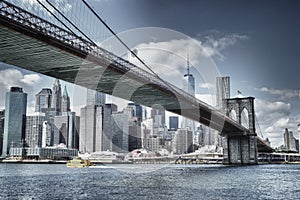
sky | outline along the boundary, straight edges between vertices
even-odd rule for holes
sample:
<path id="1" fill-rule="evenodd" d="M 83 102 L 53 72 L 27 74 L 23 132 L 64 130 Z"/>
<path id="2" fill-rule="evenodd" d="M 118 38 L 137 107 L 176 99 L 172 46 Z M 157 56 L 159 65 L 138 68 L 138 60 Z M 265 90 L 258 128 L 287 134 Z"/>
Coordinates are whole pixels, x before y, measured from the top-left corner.
<path id="1" fill-rule="evenodd" d="M 186 58 L 188 53 L 191 66 L 191 71 L 194 75 L 196 80 L 196 96 L 209 103 L 213 103 L 213 88 L 214 84 L 210 76 L 225 75 L 231 77 L 231 97 L 237 96 L 237 90 L 241 91 L 243 96 L 255 96 L 255 110 L 263 136 L 269 138 L 273 147 L 283 144 L 283 135 L 285 127 L 294 132 L 294 136 L 298 139 L 297 126 L 300 121 L 299 77 L 300 71 L 300 26 L 299 17 L 300 2 L 295 0 L 271 0 L 258 1 L 240 0 L 192 0 L 188 1 L 170 0 L 88 0 L 88 2 L 105 21 L 130 47 L 138 49 L 138 55 L 151 66 L 153 70 L 163 78 L 180 87 L 182 77 L 186 69 Z M 42 87 L 52 87 L 53 79 L 42 75 L 27 71 L 0 63 L 0 108 L 4 106 L 5 93 L 11 85 L 21 85 L 30 96 L 34 96 Z M 78 100 L 77 95 L 84 89 L 62 82 L 67 85 L 69 92 L 78 102 L 74 103 L 74 109 L 78 111 L 84 103 L 84 99 Z M 28 110 L 32 113 L 35 99 L 31 97 L 28 103 Z M 105 42 L 101 41 L 103 45 L 112 43 L 109 39 Z"/>

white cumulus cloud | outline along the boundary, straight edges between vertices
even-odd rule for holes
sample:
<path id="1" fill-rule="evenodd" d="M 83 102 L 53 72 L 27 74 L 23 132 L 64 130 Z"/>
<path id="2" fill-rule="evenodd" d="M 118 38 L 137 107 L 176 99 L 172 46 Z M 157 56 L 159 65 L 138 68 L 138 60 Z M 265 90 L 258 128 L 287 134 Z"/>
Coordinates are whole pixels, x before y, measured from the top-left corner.
<path id="1" fill-rule="evenodd" d="M 270 139 L 272 147 L 273 146 L 278 146 L 282 144 L 283 144 L 283 133 L 285 128 L 289 128 L 295 121 L 292 116 L 291 113 L 291 107 L 290 103 L 286 103 L 281 101 L 275 101 L 275 102 L 258 99 L 256 99 L 255 102 L 255 114 L 256 112 L 258 122 L 260 127 L 256 127 L 257 132 L 258 132 L 260 128 L 262 133 L 265 138 L 267 137 Z"/>
<path id="2" fill-rule="evenodd" d="M 37 74 L 28 74 L 24 75 L 22 79 L 20 81 L 26 84 L 31 86 L 35 84 L 41 80 L 41 77 Z"/>

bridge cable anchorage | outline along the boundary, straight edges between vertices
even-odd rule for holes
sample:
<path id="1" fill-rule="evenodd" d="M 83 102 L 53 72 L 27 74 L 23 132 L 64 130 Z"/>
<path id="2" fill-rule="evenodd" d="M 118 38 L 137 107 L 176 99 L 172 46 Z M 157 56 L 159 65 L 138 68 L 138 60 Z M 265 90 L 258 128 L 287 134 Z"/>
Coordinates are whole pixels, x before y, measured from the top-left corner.
<path id="1" fill-rule="evenodd" d="M 137 55 L 134 51 L 129 48 L 126 43 L 121 40 L 121 39 L 108 25 L 96 12 L 86 1 L 87 0 L 82 0 L 82 1 L 89 9 L 97 18 L 97 19 L 101 21 L 104 26 L 111 32 L 124 47 L 136 58 L 137 58 L 139 62 L 143 64 L 149 71 L 153 73 L 153 75 L 157 78 L 162 82 L 168 86 L 172 91 L 173 92 L 179 95 L 181 94 L 175 90 L 172 85 L 161 78 L 138 56 Z"/>

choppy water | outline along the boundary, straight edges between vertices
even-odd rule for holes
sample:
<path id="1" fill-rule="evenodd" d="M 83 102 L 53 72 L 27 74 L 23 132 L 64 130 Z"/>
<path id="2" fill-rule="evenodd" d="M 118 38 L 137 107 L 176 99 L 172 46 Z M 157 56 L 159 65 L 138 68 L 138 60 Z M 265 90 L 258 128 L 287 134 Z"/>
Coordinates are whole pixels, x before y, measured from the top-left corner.
<path id="1" fill-rule="evenodd" d="M 100 168 L 76 169 L 68 168 L 64 165 L 56 165 L 6 164 L 0 164 L 0 199 L 300 199 L 300 165 L 270 165 L 242 166 L 238 167 L 217 165 L 169 165 L 162 167 L 162 165 L 113 165 Z"/>

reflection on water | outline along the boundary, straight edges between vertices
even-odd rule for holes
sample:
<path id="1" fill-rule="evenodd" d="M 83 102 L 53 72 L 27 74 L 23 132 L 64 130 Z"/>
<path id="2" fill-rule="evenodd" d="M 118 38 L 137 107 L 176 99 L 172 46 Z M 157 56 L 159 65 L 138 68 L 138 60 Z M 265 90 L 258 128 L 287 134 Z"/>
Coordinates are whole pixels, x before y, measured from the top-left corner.
<path id="1" fill-rule="evenodd" d="M 64 165 L 45 165 L 17 164 L 0 164 L 0 182 L 1 188 L 0 199 L 113 199 L 230 199 L 234 198 L 243 199 L 298 199 L 300 195 L 300 165 L 267 165 L 245 166 L 236 167 L 234 166 L 212 165 L 107 165 L 99 167 L 78 169 L 68 168 Z"/>

